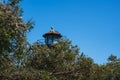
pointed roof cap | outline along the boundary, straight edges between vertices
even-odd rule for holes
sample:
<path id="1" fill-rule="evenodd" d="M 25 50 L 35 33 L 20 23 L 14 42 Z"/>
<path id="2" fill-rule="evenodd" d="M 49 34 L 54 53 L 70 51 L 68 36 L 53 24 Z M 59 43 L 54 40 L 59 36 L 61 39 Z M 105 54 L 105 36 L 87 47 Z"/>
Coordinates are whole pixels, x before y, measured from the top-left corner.
<path id="1" fill-rule="evenodd" d="M 48 35 L 59 35 L 57 36 L 62 37 L 62 35 L 57 31 L 52 28 L 54 27 L 51 27 L 51 30 L 44 34 L 43 37 L 46 37 Z"/>

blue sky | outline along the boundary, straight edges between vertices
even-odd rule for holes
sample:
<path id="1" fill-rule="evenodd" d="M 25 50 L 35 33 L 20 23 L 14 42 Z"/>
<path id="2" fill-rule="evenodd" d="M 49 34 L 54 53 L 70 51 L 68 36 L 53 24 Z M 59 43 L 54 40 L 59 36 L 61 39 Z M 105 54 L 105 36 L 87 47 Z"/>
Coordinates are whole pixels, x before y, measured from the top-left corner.
<path id="1" fill-rule="evenodd" d="M 120 57 L 120 0 L 23 0 L 21 4 L 22 7 L 24 11 L 24 16 L 22 17 L 26 20 L 30 19 L 32 18 L 35 23 L 34 29 L 28 34 L 28 39 L 31 44 L 39 39 L 43 39 L 42 36 L 45 32 L 49 31 L 51 26 L 52 26 L 64 36 L 65 36 L 72 41 L 73 44 L 78 45 L 79 49 L 80 47 L 80 52 L 84 52 L 85 54 L 86 55 L 92 58 L 93 58 L 95 63 L 103 64 L 106 62 L 109 55 L 112 54 L 117 56 Z"/>

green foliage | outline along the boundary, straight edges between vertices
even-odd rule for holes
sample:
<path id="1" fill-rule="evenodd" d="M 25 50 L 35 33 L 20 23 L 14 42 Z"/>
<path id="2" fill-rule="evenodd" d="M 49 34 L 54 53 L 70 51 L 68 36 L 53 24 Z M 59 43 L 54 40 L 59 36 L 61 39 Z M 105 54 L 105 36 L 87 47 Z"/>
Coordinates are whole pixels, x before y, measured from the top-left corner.
<path id="1" fill-rule="evenodd" d="M 6 77 L 8 76 L 9 78 L 9 75 L 16 66 L 20 67 L 26 55 L 28 44 L 26 37 L 26 33 L 31 30 L 32 26 L 32 23 L 30 21 L 26 22 L 21 18 L 22 14 L 22 10 L 19 6 L 18 3 L 19 5 L 20 0 L 7 0 L 9 1 L 5 4 L 4 4 L 0 2 L 0 79 L 6 79 L 3 77 L 7 76 Z"/>
<path id="2" fill-rule="evenodd" d="M 20 0 L 11 0 L 7 2 L 9 3 L 5 5 L 5 4 L 0 3 L 0 53 L 1 51 L 0 57 L 2 57 L 7 56 L 11 54 L 15 56 L 13 57 L 16 57 L 20 63 L 19 59 L 23 57 L 23 55 L 21 54 L 25 53 L 26 50 L 25 50 L 27 46 L 26 33 L 28 31 L 32 28 L 32 25 L 30 21 L 27 22 L 23 21 L 23 20 L 20 15 L 21 14 L 22 14 L 21 8 L 16 4 L 18 4 Z M 13 6 L 14 5 L 16 6 Z"/>
<path id="3" fill-rule="evenodd" d="M 66 75 L 70 73 L 72 73 L 70 72 L 74 70 L 75 61 L 79 51 L 80 50 L 76 47 L 78 46 L 72 46 L 70 41 L 66 40 L 61 40 L 58 44 L 52 45 L 54 46 L 49 47 L 45 45 L 42 45 L 38 43 L 34 43 L 31 47 L 31 52 L 30 52 L 31 54 L 28 61 L 29 61 L 27 65 L 30 67 L 34 68 L 35 69 L 43 71 L 47 71 L 49 73 L 49 77 L 53 77 L 51 76 L 58 78 L 58 79 L 62 77 L 60 76 L 64 76 L 64 78 L 66 73 Z"/>
<path id="4" fill-rule="evenodd" d="M 117 60 L 117 56 L 111 55 L 110 55 L 108 59 L 108 61 L 115 62 Z"/>
<path id="5" fill-rule="evenodd" d="M 108 59 L 110 59 L 111 62 L 108 62 L 106 65 L 107 68 L 109 68 L 109 73 L 106 72 L 106 74 L 108 77 L 108 79 L 119 80 L 120 80 L 120 76 L 119 78 L 120 74 L 120 59 L 118 58 L 116 57 L 118 56 L 110 55 Z"/>

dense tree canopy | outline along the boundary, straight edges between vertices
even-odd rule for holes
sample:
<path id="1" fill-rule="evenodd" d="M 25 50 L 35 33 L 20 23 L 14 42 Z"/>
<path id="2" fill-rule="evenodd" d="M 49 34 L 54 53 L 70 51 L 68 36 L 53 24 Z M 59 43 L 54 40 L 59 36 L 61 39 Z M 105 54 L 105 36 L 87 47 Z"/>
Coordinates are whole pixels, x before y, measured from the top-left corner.
<path id="1" fill-rule="evenodd" d="M 26 39 L 26 33 L 31 30 L 32 26 L 31 22 L 30 21 L 26 22 L 22 19 L 22 10 L 19 6 L 19 4 L 20 0 L 9 0 L 5 3 L 0 2 L 0 65 L 1 63 L 0 68 L 1 72 L 0 70 L 1 75 L 7 76 L 6 75 L 10 73 L 8 72 L 14 71 L 9 69 L 15 69 L 16 66 L 13 65 L 15 65 L 20 66 L 22 62 L 23 61 L 26 54 L 27 48 L 28 43 Z"/>
<path id="2" fill-rule="evenodd" d="M 110 55 L 108 58 L 108 62 L 104 64 L 101 65 L 94 63 L 93 59 L 83 54 L 85 53 L 81 53 L 78 47 L 71 44 L 73 43 L 67 39 L 62 39 L 58 41 L 58 43 L 51 45 L 53 46 L 48 46 L 44 44 L 42 44 L 38 42 L 37 41 L 32 44 L 29 44 L 26 37 L 26 33 L 30 31 L 33 27 L 33 23 L 29 19 L 27 22 L 22 19 L 22 13 L 23 13 L 22 9 L 19 5 L 20 0 L 6 0 L 6 3 L 2 2 L 0 2 L 0 80 L 120 80 L 120 59 L 116 57 L 118 56 Z"/>

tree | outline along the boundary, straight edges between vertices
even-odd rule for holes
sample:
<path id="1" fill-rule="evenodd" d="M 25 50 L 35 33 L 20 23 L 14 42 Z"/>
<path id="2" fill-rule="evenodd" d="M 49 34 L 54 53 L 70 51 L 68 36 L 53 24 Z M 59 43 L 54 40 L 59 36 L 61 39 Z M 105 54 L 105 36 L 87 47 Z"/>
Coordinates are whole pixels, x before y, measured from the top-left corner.
<path id="1" fill-rule="evenodd" d="M 28 60 L 27 67 L 31 68 L 32 69 L 38 70 L 38 73 L 47 73 L 43 76 L 47 75 L 48 80 L 50 79 L 51 80 L 86 80 L 90 78 L 91 66 L 92 68 L 93 60 L 91 58 L 87 57 L 83 54 L 79 55 L 79 48 L 77 46 L 73 46 L 69 40 L 63 39 L 64 40 L 60 40 L 57 44 L 52 44 L 54 45 L 50 46 L 43 45 L 38 42 L 34 43 L 31 47 L 31 49 L 30 54 L 31 54 Z M 44 78 L 46 77 L 42 78 L 42 79 L 46 79 Z"/>
<path id="2" fill-rule="evenodd" d="M 115 62 L 117 60 L 117 56 L 111 55 L 110 55 L 108 59 L 108 61 Z"/>
<path id="3" fill-rule="evenodd" d="M 116 57 L 118 56 L 110 55 L 108 58 L 109 61 L 110 59 L 110 62 L 106 63 L 106 67 L 109 68 L 109 72 L 106 72 L 106 76 L 107 75 L 109 80 L 120 80 L 120 76 L 119 78 L 120 74 L 120 59 L 118 58 Z"/>
<path id="4" fill-rule="evenodd" d="M 1 71 L 0 76 L 6 75 L 7 77 L 7 73 L 8 75 L 10 71 L 11 72 L 10 68 L 14 66 L 14 67 L 19 66 L 20 66 L 24 59 L 27 51 L 28 45 L 28 43 L 26 39 L 26 33 L 30 31 L 33 26 L 33 25 L 30 20 L 26 22 L 22 19 L 22 12 L 23 12 L 19 5 L 19 2 L 22 0 L 8 0 L 7 3 L 4 3 L 0 2 L 0 73 Z M 3 73 L 4 71 L 4 75 Z"/>
<path id="5" fill-rule="evenodd" d="M 120 74 L 120 59 L 118 58 L 116 57 L 118 56 L 111 55 L 108 57 L 108 61 L 110 61 L 102 65 L 97 65 L 99 64 L 93 65 L 93 66 L 91 74 L 91 80 L 97 80 L 95 79 L 100 80 L 120 80 L 119 76 L 120 76 L 119 72 Z"/>
<path id="6" fill-rule="evenodd" d="M 77 46 L 75 46 L 71 45 L 71 42 L 67 40 L 60 40 L 62 41 L 58 42 L 59 43 L 54 45 L 50 47 L 49 47 L 45 45 L 42 45 L 38 43 L 34 43 L 31 48 L 30 55 L 31 53 L 29 60 L 28 60 L 29 62 L 27 68 L 28 66 L 34 69 L 40 70 L 42 72 L 48 73 L 50 78 L 54 78 L 54 77 L 59 79 L 64 77 L 65 79 L 65 76 L 72 72 L 73 74 L 74 68 L 76 57 L 78 55 L 79 49 L 78 50 Z"/>
<path id="7" fill-rule="evenodd" d="M 22 19 L 22 10 L 19 6 L 19 2 L 22 0 L 7 0 L 9 1 L 5 4 L 0 3 L 0 49 L 1 55 L 0 57 L 5 56 L 3 55 L 9 56 L 7 55 L 13 54 L 13 55 L 18 57 L 16 58 L 20 58 L 21 56 L 21 54 L 25 53 L 25 52 L 24 48 L 25 50 L 27 46 L 26 33 L 31 30 L 32 26 L 31 22 L 30 21 L 26 22 Z"/>

